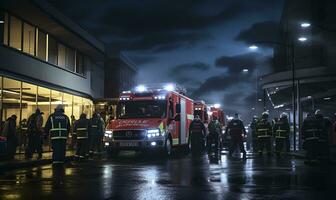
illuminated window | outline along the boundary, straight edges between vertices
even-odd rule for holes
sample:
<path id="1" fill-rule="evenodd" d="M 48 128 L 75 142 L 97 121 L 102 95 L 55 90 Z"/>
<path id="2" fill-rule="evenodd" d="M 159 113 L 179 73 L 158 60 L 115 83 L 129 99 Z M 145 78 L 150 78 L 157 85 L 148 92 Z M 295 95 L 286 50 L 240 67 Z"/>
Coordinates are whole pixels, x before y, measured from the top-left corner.
<path id="1" fill-rule="evenodd" d="M 24 23 L 23 34 L 23 51 L 29 54 L 34 55 L 35 55 L 35 40 L 36 36 L 35 27 L 32 26 L 26 23 Z"/>
<path id="2" fill-rule="evenodd" d="M 92 115 L 93 105 L 91 100 L 89 99 L 83 98 L 83 113 L 85 113 L 89 119 Z"/>
<path id="3" fill-rule="evenodd" d="M 65 93 L 63 95 L 63 104 L 66 116 L 67 115 L 70 119 L 70 115 L 71 116 L 73 112 L 73 106 L 72 108 L 73 101 L 72 103 L 73 96 L 69 94 Z"/>
<path id="4" fill-rule="evenodd" d="M 63 104 L 63 93 L 59 91 L 53 90 L 51 92 L 51 112 L 54 112 L 54 109 L 58 106 L 56 105 Z"/>
<path id="5" fill-rule="evenodd" d="M 21 87 L 21 83 L 22 82 L 7 78 L 4 78 L 3 91 L 3 103 L 2 101 L 3 108 L 2 119 L 5 120 L 9 117 L 14 114 L 18 116 L 19 118 L 20 114 L 20 97 Z"/>
<path id="6" fill-rule="evenodd" d="M 23 82 L 22 85 L 22 120 L 24 119 L 28 120 L 29 116 L 35 113 L 37 106 L 37 102 L 36 98 L 37 92 L 37 86 L 35 85 Z"/>
<path id="7" fill-rule="evenodd" d="M 37 46 L 37 57 L 41 59 L 42 60 L 46 61 L 46 35 L 43 31 L 42 33 L 39 29 L 38 33 Z"/>
<path id="8" fill-rule="evenodd" d="M 48 62 L 52 64 L 57 65 L 57 54 L 58 50 L 57 47 L 57 43 L 55 39 L 49 35 L 48 36 Z"/>
<path id="9" fill-rule="evenodd" d="M 57 65 L 60 67 L 65 68 L 66 58 L 66 47 L 64 45 L 60 44 L 58 44 L 58 52 L 57 57 L 58 55 L 58 60 Z"/>
<path id="10" fill-rule="evenodd" d="M 40 110 L 40 111 L 44 113 L 43 115 L 43 119 L 44 125 L 46 121 L 50 114 L 50 99 L 51 91 L 50 89 L 39 86 L 38 87 L 38 92 L 37 105 Z"/>
<path id="11" fill-rule="evenodd" d="M 10 39 L 9 44 L 10 46 L 19 50 L 22 50 L 21 44 L 22 28 L 22 24 L 21 20 L 20 20 L 15 17 L 11 16 L 10 19 Z"/>
<path id="12" fill-rule="evenodd" d="M 73 105 L 73 114 L 75 117 L 75 119 L 79 119 L 81 113 L 83 113 L 83 99 L 82 97 L 74 96 Z"/>

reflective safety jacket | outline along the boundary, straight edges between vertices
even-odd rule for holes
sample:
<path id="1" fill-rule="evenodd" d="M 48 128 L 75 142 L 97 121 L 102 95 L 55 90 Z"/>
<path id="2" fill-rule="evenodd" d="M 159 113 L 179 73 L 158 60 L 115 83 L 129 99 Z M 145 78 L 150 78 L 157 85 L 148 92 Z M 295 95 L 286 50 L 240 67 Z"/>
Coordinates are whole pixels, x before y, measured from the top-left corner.
<path id="1" fill-rule="evenodd" d="M 220 123 L 219 124 L 218 120 L 211 120 L 209 124 L 208 123 L 208 127 L 209 135 L 215 135 L 219 134 L 217 135 L 221 134 L 221 130 L 222 131 Z"/>
<path id="2" fill-rule="evenodd" d="M 68 134 L 70 130 L 70 123 L 69 118 L 62 112 L 58 111 L 50 115 L 46 123 L 45 128 L 45 133 L 50 135 L 50 139 L 53 140 L 63 139 L 67 139 Z"/>
<path id="3" fill-rule="evenodd" d="M 204 137 L 206 134 L 206 130 L 205 126 L 202 121 L 198 119 L 194 119 L 191 123 L 189 127 L 189 134 L 195 133 L 199 133 L 203 135 Z"/>
<path id="4" fill-rule="evenodd" d="M 318 140 L 321 130 L 318 129 L 316 118 L 314 116 L 310 116 L 305 119 L 304 120 L 302 124 L 302 136 L 305 141 L 310 140 Z"/>
<path id="5" fill-rule="evenodd" d="M 329 138 L 330 133 L 332 124 L 331 125 L 331 121 L 327 118 L 326 118 L 321 115 L 317 115 L 316 117 L 315 115 L 317 128 L 319 132 L 319 141 L 322 142 L 327 142 Z"/>
<path id="6" fill-rule="evenodd" d="M 283 119 L 281 119 L 279 120 L 275 123 L 273 131 L 274 133 L 274 137 L 278 139 L 284 139 L 288 137 L 289 136 L 290 128 L 288 121 L 289 120 Z"/>
<path id="7" fill-rule="evenodd" d="M 102 136 L 104 135 L 103 130 L 103 128 L 104 124 L 103 124 L 101 119 L 98 117 L 94 117 L 89 120 L 89 135 L 92 136 Z"/>
<path id="8" fill-rule="evenodd" d="M 89 120 L 85 118 L 83 118 L 78 120 L 77 120 L 74 125 L 74 131 L 76 134 L 77 135 L 77 139 L 87 139 L 89 135 L 88 134 L 89 128 L 88 130 L 89 126 Z"/>
<path id="9" fill-rule="evenodd" d="M 265 119 L 262 119 L 258 121 L 256 126 L 257 136 L 259 138 L 266 138 L 271 137 L 272 131 L 272 127 L 270 123 Z"/>
<path id="10" fill-rule="evenodd" d="M 230 135 L 232 139 L 242 139 L 244 134 L 244 136 L 246 135 L 246 131 L 242 121 L 238 119 L 232 119 L 228 124 L 228 126 L 226 128 L 225 133 Z"/>

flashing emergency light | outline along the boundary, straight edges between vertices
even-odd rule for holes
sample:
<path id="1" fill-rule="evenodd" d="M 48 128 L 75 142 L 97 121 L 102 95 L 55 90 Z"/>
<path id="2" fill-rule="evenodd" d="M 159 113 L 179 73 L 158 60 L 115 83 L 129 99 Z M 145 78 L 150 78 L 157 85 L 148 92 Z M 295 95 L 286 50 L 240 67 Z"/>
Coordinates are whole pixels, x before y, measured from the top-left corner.
<path id="1" fill-rule="evenodd" d="M 168 91 L 174 91 L 175 90 L 175 86 L 172 84 L 168 84 L 164 86 L 164 89 Z"/>
<path id="2" fill-rule="evenodd" d="M 216 103 L 215 105 L 214 103 L 214 108 L 218 108 L 217 109 L 221 107 L 222 106 L 218 103 Z"/>
<path id="3" fill-rule="evenodd" d="M 137 92 L 145 92 L 147 90 L 146 86 L 142 85 L 137 86 L 135 89 Z"/>

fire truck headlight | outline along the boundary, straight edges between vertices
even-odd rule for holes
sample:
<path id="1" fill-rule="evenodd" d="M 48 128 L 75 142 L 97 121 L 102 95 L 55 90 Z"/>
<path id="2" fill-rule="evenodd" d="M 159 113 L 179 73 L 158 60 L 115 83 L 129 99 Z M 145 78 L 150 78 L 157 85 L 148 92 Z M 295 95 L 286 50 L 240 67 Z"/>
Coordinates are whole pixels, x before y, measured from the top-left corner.
<path id="1" fill-rule="evenodd" d="M 106 131 L 105 132 L 104 136 L 108 138 L 112 138 L 113 132 L 114 131 L 108 130 Z"/>
<path id="2" fill-rule="evenodd" d="M 150 129 L 148 130 L 147 131 L 147 136 L 148 138 L 160 136 L 160 130 L 158 129 Z"/>

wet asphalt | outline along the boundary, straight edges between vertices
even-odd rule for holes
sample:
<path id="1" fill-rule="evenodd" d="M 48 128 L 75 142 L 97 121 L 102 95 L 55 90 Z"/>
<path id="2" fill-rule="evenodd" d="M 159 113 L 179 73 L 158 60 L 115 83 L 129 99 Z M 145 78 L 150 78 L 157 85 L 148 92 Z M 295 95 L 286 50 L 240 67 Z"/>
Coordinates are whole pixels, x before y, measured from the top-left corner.
<path id="1" fill-rule="evenodd" d="M 219 159 L 205 155 L 195 158 L 183 152 L 176 152 L 174 157 L 167 159 L 153 154 L 136 154 L 127 152 L 112 160 L 107 158 L 97 159 L 80 162 L 69 162 L 62 168 L 54 168 L 50 165 L 26 169 L 0 172 L 0 199 L 57 199 L 61 200 L 70 199 L 191 199 L 314 199 L 335 199 L 336 191 L 336 165 L 328 165 L 306 166 L 303 161 L 288 157 L 277 158 L 273 157 L 261 157 L 249 155 L 246 161 L 237 158 L 229 160 L 224 152 Z"/>

